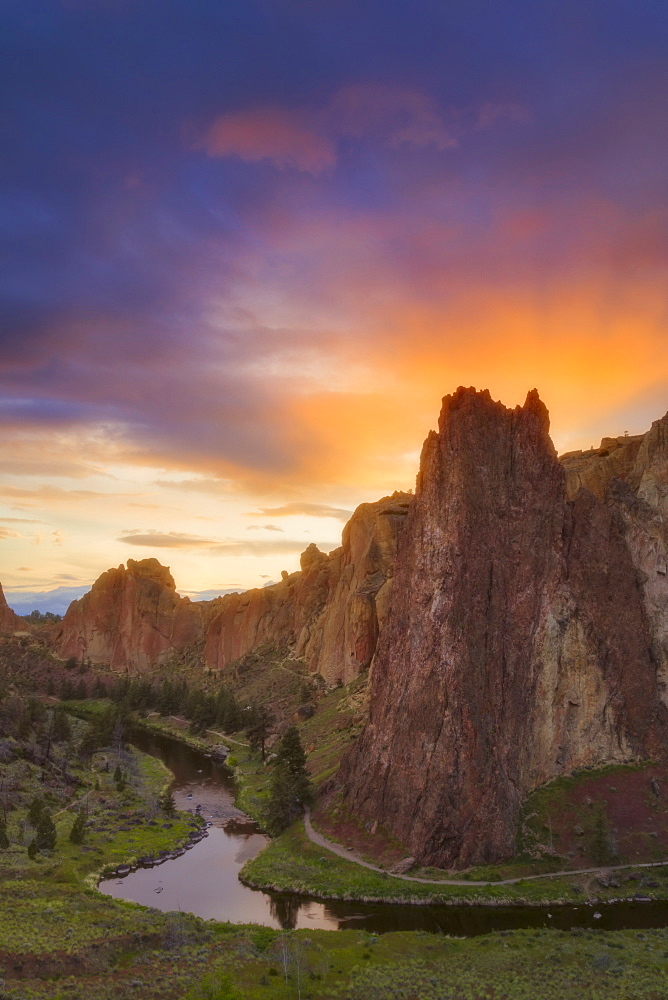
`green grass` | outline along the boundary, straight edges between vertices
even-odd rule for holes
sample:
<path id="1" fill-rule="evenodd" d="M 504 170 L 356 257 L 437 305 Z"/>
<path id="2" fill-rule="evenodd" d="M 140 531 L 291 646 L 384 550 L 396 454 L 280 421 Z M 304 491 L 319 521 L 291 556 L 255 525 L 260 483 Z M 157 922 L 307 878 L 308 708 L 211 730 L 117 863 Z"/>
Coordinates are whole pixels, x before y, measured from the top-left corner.
<path id="1" fill-rule="evenodd" d="M 575 904 L 584 900 L 602 902 L 630 897 L 639 892 L 644 896 L 654 899 L 668 899 L 668 867 L 654 870 L 639 869 L 621 873 L 621 885 L 617 887 L 602 886 L 593 875 L 572 875 L 532 881 L 526 879 L 512 886 L 466 886 L 431 885 L 404 881 L 383 873 L 377 873 L 339 857 L 314 844 L 307 838 L 302 822 L 298 821 L 279 838 L 272 842 L 258 855 L 246 863 L 241 872 L 242 880 L 255 888 L 294 892 L 326 899 L 432 904 L 527 905 L 570 903 Z M 659 881 L 659 887 L 650 888 L 643 884 L 649 879 Z M 637 873 L 637 877 L 629 881 L 629 876 Z"/>
<path id="2" fill-rule="evenodd" d="M 379 937 L 360 931 L 321 931 L 277 932 L 255 927 L 213 925 L 191 929 L 192 938 L 174 949 L 164 948 L 160 951 L 145 941 L 133 941 L 104 974 L 92 967 L 75 976 L 39 978 L 28 976 L 6 982 L 6 996 L 23 1000 L 92 1000 L 126 1000 L 134 996 L 184 1000 L 198 981 L 228 975 L 243 1000 L 292 1000 L 299 995 L 305 1000 L 536 1000 L 657 1000 L 665 996 L 668 938 L 666 929 L 616 932 L 529 930 L 497 933 L 471 939 L 458 939 L 416 932 L 389 933 Z"/>
<path id="3" fill-rule="evenodd" d="M 62 808 L 72 796 L 90 795 L 92 826 L 83 850 L 67 840 L 74 814 L 69 808 L 58 817 L 58 850 L 31 863 L 22 845 L 0 853 L 0 981 L 0 996 L 15 1000 L 121 1000 L 187 1000 L 206 975 L 228 974 L 244 1000 L 291 1000 L 300 993 L 303 1000 L 494 1000 L 580 1000 L 658 1000 L 666 994 L 668 931 L 508 931 L 467 940 L 407 931 L 376 937 L 361 931 L 322 931 L 276 932 L 265 928 L 209 923 L 187 915 L 167 914 L 103 896 L 84 884 L 101 866 L 171 846 L 184 833 L 177 818 L 169 830 L 129 821 L 140 818 L 170 776 L 159 760 L 133 753 L 129 788 L 119 794 L 109 772 L 91 772 L 77 764 L 77 788 L 51 788 L 52 808 Z M 605 889 L 588 877 L 526 882 L 517 887 L 433 886 L 408 883 L 369 871 L 308 842 L 301 825 L 296 824 L 243 869 L 249 882 L 329 897 L 423 902 L 574 902 L 586 895 L 603 899 L 623 895 L 627 888 Z M 301 725 L 304 743 L 313 746 L 309 764 L 317 782 L 333 768 L 357 730 L 359 688 L 337 690 L 323 698 L 317 714 Z M 268 774 L 258 757 L 231 739 L 241 807 L 253 815 L 260 813 Z M 206 750 L 220 739 L 194 737 L 163 719 L 143 722 Z M 40 783 L 39 769 L 18 761 L 24 784 L 22 810 Z M 635 880 L 627 891 L 659 896 L 664 890 L 648 890 Z M 287 959 L 287 984 L 284 977 L 283 951 Z"/>

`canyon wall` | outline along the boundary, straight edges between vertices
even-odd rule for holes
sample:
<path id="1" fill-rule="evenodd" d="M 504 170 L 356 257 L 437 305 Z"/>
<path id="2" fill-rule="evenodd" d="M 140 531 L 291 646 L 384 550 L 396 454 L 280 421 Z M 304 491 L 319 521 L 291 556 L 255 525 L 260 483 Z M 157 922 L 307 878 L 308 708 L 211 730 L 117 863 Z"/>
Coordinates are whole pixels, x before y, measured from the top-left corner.
<path id="1" fill-rule="evenodd" d="M 60 655 L 65 658 L 72 657 L 95 664 L 105 664 L 116 670 L 141 670 L 154 667 L 164 662 L 175 652 L 182 650 L 202 636 L 204 627 L 201 607 L 177 594 L 172 574 L 153 557 L 138 561 L 128 559 L 127 568 L 122 565 L 101 575 L 87 594 L 69 606 L 56 641 Z"/>
<path id="2" fill-rule="evenodd" d="M 301 571 L 288 576 L 274 586 L 220 598 L 220 611 L 209 627 L 205 651 L 205 664 L 212 669 L 222 669 L 231 661 L 265 641 L 288 646 L 296 656 L 305 658 L 313 673 L 320 673 L 330 684 L 340 679 L 348 683 L 370 664 L 387 607 L 393 572 L 397 542 L 412 496 L 408 494 L 396 493 L 377 502 L 360 505 L 344 528 L 341 546 L 326 556 L 312 544 L 301 556 Z"/>
<path id="3" fill-rule="evenodd" d="M 237 658 L 266 642 L 285 647 L 292 655 L 306 659 L 311 670 L 320 674 L 329 682 L 350 681 L 370 664 L 388 602 L 398 537 L 411 501 L 411 494 L 396 493 L 390 497 L 358 507 L 343 530 L 342 545 L 327 556 L 312 543 L 301 556 L 301 570 L 268 587 L 226 595 L 209 602 L 193 603 L 177 594 L 170 572 L 152 558 L 107 571 L 98 579 L 89 593 L 69 607 L 63 621 L 58 642 L 60 655 L 108 665 L 117 670 L 142 670 L 154 668 L 200 639 L 204 639 L 204 666 L 211 670 L 222 670 Z"/>
<path id="4" fill-rule="evenodd" d="M 483 393 L 462 389 L 444 399 L 437 433 L 430 433 L 423 448 L 416 492 L 399 545 L 389 610 L 373 663 L 369 724 L 342 764 L 338 782 L 352 814 L 385 825 L 423 863 L 449 866 L 494 861 L 513 854 L 521 802 L 530 791 L 551 778 L 584 765 L 667 755 L 668 713 L 663 702 L 660 651 L 668 604 L 660 608 L 657 566 L 647 575 L 660 531 L 658 521 L 665 486 L 666 422 L 660 420 L 642 440 L 619 445 L 634 452 L 612 469 L 608 454 L 577 462 L 577 478 L 558 460 L 548 434 L 548 413 L 534 391 L 523 406 L 510 411 Z"/>

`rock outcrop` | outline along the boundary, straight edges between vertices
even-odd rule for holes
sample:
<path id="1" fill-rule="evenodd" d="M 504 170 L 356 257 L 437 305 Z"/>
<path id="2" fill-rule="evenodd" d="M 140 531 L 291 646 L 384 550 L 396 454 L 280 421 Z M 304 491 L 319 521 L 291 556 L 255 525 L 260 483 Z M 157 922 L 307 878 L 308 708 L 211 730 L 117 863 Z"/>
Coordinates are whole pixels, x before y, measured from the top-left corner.
<path id="1" fill-rule="evenodd" d="M 665 496 L 666 425 L 661 420 L 643 440 L 620 444 L 627 457 L 615 468 L 578 464 L 577 494 L 569 500 L 566 468 L 559 463 L 548 434 L 548 413 L 534 390 L 523 406 L 510 411 L 483 392 L 461 389 L 444 399 L 437 433 L 430 433 L 423 448 L 416 492 L 400 541 L 388 613 L 373 664 L 369 724 L 341 766 L 339 782 L 350 811 L 365 821 L 381 821 L 421 863 L 454 866 L 498 860 L 513 854 L 521 802 L 529 792 L 553 777 L 584 765 L 667 755 L 668 713 L 661 697 L 661 671 L 657 659 L 658 628 L 650 606 L 659 604 L 659 594 L 639 577 L 638 566 L 651 562 L 652 540 L 659 535 L 657 498 Z M 596 455 L 599 464 L 612 456 Z"/>
<path id="2" fill-rule="evenodd" d="M 202 637 L 204 641 L 204 667 L 214 671 L 224 670 L 234 660 L 268 642 L 285 648 L 292 655 L 306 659 L 312 672 L 321 674 L 329 683 L 350 681 L 371 663 L 390 592 L 398 537 L 413 496 L 397 492 L 381 501 L 360 505 L 344 528 L 341 546 L 327 555 L 311 543 L 301 557 L 301 569 L 266 588 L 226 595 L 209 602 L 192 603 L 178 595 L 170 572 L 155 559 L 135 561 L 103 573 L 88 594 L 71 604 L 64 618 L 57 643 L 61 656 L 108 665 L 114 670 L 144 670 L 154 668 Z"/>
<path id="3" fill-rule="evenodd" d="M 61 656 L 106 665 L 115 670 L 140 670 L 156 667 L 203 635 L 203 621 L 201 607 L 178 595 L 170 571 L 153 557 L 138 561 L 128 559 L 127 568 L 122 565 L 101 575 L 87 594 L 71 604 L 65 616 L 56 642 Z"/>
<path id="4" fill-rule="evenodd" d="M 22 630 L 27 630 L 26 622 L 21 619 L 8 605 L 0 584 L 0 633 L 11 633 Z"/>
<path id="5" fill-rule="evenodd" d="M 267 641 L 288 647 L 296 656 L 305 658 L 313 673 L 319 673 L 330 683 L 339 680 L 349 682 L 371 663 L 391 590 L 397 543 L 412 498 L 410 494 L 396 493 L 377 502 L 360 505 L 344 528 L 341 547 L 326 555 L 311 544 L 302 555 L 300 571 L 269 587 L 219 598 L 219 612 L 209 626 L 205 650 L 205 663 L 208 668 L 219 670 L 240 656 Z"/>
<path id="6" fill-rule="evenodd" d="M 662 698 L 668 703 L 668 414 L 655 422 L 646 434 L 633 437 L 604 438 L 599 449 L 592 452 L 578 452 L 562 456 L 561 461 L 566 471 L 569 495 L 573 497 L 581 485 L 617 509 L 623 522 L 626 543 L 638 575 L 650 628 L 653 658 L 657 668 Z"/>

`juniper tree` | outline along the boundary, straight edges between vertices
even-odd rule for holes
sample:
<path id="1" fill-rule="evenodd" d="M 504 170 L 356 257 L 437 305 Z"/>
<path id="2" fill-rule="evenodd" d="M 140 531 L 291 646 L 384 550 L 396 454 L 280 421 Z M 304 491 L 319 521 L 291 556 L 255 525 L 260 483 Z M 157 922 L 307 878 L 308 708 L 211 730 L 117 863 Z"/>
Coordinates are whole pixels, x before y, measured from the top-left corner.
<path id="1" fill-rule="evenodd" d="M 55 825 L 49 814 L 45 809 L 41 815 L 36 828 L 36 833 L 35 842 L 38 850 L 51 850 L 56 847 L 57 834 Z"/>
<path id="2" fill-rule="evenodd" d="M 261 752 L 263 762 L 266 755 L 266 741 L 271 731 L 271 727 L 274 720 L 273 714 L 267 706 L 263 705 L 251 707 L 251 717 L 246 729 L 246 734 L 253 749 Z"/>
<path id="3" fill-rule="evenodd" d="M 303 811 L 304 806 L 311 801 L 312 792 L 306 766 L 306 758 L 297 727 L 292 725 L 285 732 L 279 743 L 270 781 L 269 799 L 265 814 L 265 823 L 270 834 L 276 836 L 298 817 Z"/>
<path id="4" fill-rule="evenodd" d="M 73 843 L 80 844 L 83 842 L 85 836 L 86 816 L 84 811 L 80 810 L 77 815 L 72 826 L 69 836 L 69 840 Z"/>
<path id="5" fill-rule="evenodd" d="M 30 825 L 36 828 L 38 825 L 43 812 L 46 808 L 45 803 L 40 795 L 34 797 L 28 809 L 27 818 Z"/>
<path id="6" fill-rule="evenodd" d="M 171 789 L 167 789 L 160 798 L 159 803 L 162 810 L 168 816 L 173 816 L 176 811 L 176 803 L 173 795 Z"/>

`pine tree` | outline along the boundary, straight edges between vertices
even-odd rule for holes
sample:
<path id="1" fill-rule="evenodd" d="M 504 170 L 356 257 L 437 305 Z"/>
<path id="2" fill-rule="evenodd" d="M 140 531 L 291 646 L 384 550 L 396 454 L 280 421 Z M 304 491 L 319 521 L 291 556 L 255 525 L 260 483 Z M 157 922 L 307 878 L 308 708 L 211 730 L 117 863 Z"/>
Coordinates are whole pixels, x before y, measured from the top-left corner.
<path id="1" fill-rule="evenodd" d="M 57 742 L 65 741 L 71 739 L 71 726 L 66 712 L 60 706 L 53 709 L 52 720 L 52 724 L 53 740 Z"/>
<path id="2" fill-rule="evenodd" d="M 30 825 L 36 828 L 38 825 L 43 812 L 46 807 L 43 799 L 39 796 L 35 796 L 31 803 L 27 814 L 27 818 Z"/>
<path id="3" fill-rule="evenodd" d="M 44 810 L 41 815 L 36 828 L 36 833 L 35 842 L 38 850 L 51 850 L 56 847 L 57 834 L 55 825 L 48 812 Z"/>
<path id="4" fill-rule="evenodd" d="M 83 759 L 88 759 L 99 750 L 102 744 L 100 740 L 99 728 L 96 724 L 90 723 L 86 728 L 79 743 L 79 754 Z"/>
<path id="5" fill-rule="evenodd" d="M 277 759 L 285 762 L 294 776 L 305 775 L 306 754 L 303 748 L 298 728 L 293 724 L 284 732 L 277 749 Z"/>
<path id="6" fill-rule="evenodd" d="M 616 855 L 604 805 L 599 803 L 597 807 L 591 844 L 591 851 L 594 861 L 599 864 L 606 864 L 615 858 Z"/>
<path id="7" fill-rule="evenodd" d="M 27 850 L 28 856 L 32 860 L 34 860 L 38 852 L 37 844 L 34 838 L 30 843 Z"/>
<path id="8" fill-rule="evenodd" d="M 7 849 L 9 846 L 9 839 L 7 833 L 6 823 L 4 817 L 0 816 L 0 849 Z"/>
<path id="9" fill-rule="evenodd" d="M 86 820 L 85 812 L 81 809 L 78 813 L 75 819 L 69 835 L 69 839 L 72 843 L 79 844 L 83 842 L 85 836 Z"/>
<path id="10" fill-rule="evenodd" d="M 161 797 L 159 803 L 164 813 L 168 816 L 173 816 L 176 811 L 176 803 L 173 795 L 170 789 L 167 789 Z"/>
<path id="11" fill-rule="evenodd" d="M 251 710 L 251 718 L 246 729 L 246 734 L 253 750 L 261 752 L 263 762 L 266 755 L 266 741 L 271 731 L 271 727 L 274 720 L 273 713 L 264 705 L 254 706 Z"/>
<path id="12" fill-rule="evenodd" d="M 276 762 L 272 771 L 269 790 L 269 799 L 265 812 L 264 825 L 271 836 L 278 836 L 300 814 L 301 810 L 297 803 L 293 792 L 291 775 L 285 763 Z"/>
<path id="13" fill-rule="evenodd" d="M 269 800 L 265 815 L 265 823 L 270 834 L 276 836 L 298 817 L 302 813 L 304 805 L 308 804 L 313 797 L 306 765 L 306 758 L 297 727 L 292 725 L 283 735 L 278 746 L 270 783 Z"/>

